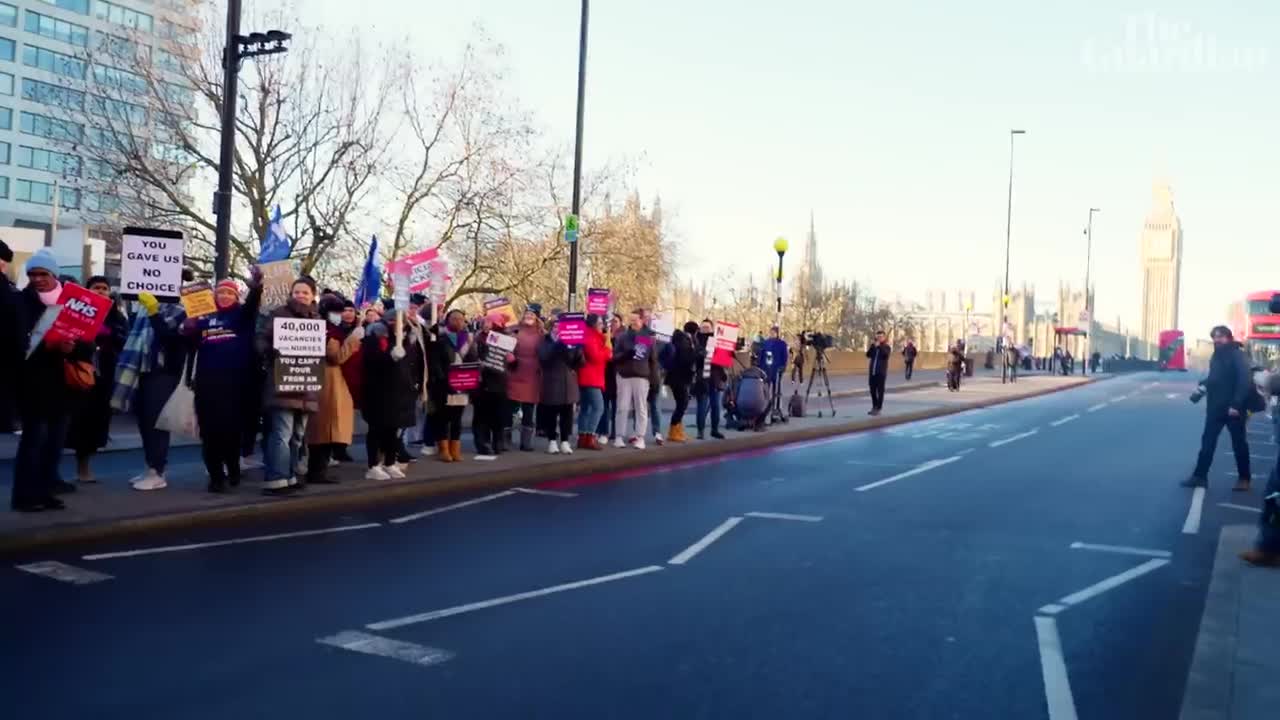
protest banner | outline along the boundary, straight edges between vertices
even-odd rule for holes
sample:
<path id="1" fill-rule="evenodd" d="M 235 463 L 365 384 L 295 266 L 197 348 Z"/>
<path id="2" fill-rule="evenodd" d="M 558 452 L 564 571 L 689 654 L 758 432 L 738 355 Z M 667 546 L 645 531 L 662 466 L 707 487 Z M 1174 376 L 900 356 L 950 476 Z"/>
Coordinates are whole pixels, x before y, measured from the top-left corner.
<path id="1" fill-rule="evenodd" d="M 280 356 L 275 359 L 273 378 L 275 390 L 280 393 L 308 393 L 322 391 L 324 378 L 323 357 Z"/>
<path id="2" fill-rule="evenodd" d="M 72 283 L 64 283 L 57 305 L 61 307 L 44 337 L 44 342 L 55 342 L 68 339 L 76 341 L 93 342 L 111 308 L 111 300 Z"/>
<path id="3" fill-rule="evenodd" d="M 503 372 L 507 371 L 506 356 L 510 353 L 514 353 L 517 343 L 517 337 L 496 332 L 490 332 L 486 337 L 486 354 L 484 360 L 484 366 L 490 369 Z"/>
<path id="4" fill-rule="evenodd" d="M 610 290 L 606 288 L 589 288 L 587 293 L 586 306 L 586 312 L 603 316 L 609 314 L 610 298 Z"/>
<path id="5" fill-rule="evenodd" d="M 273 319 L 273 347 L 279 355 L 293 357 L 324 357 L 327 334 L 324 319 L 278 317 Z"/>
<path id="6" fill-rule="evenodd" d="M 431 277 L 431 263 L 437 258 L 439 253 L 437 248 L 430 248 L 402 258 L 391 264 L 387 270 L 393 275 L 402 274 L 408 276 L 407 290 L 412 293 L 424 292 L 432 286 Z"/>
<path id="7" fill-rule="evenodd" d="M 451 366 L 448 370 L 448 380 L 451 390 L 456 393 L 464 393 L 477 389 L 480 383 L 481 375 L 481 367 L 479 363 L 463 363 Z"/>
<path id="8" fill-rule="evenodd" d="M 442 257 L 429 261 L 429 292 L 431 300 L 434 305 L 441 305 L 445 302 L 451 277 L 447 260 Z"/>
<path id="9" fill-rule="evenodd" d="M 407 311 L 410 303 L 411 285 L 410 276 L 406 273 L 402 267 L 397 267 L 396 272 L 392 274 L 393 297 L 394 309 L 401 311 Z"/>
<path id="10" fill-rule="evenodd" d="M 670 342 L 675 328 L 674 313 L 670 311 L 653 313 L 650 322 L 650 329 L 660 342 Z"/>
<path id="11" fill-rule="evenodd" d="M 507 325 L 514 325 L 517 319 L 512 305 L 509 299 L 505 297 L 498 297 L 485 302 L 484 305 L 484 313 L 486 317 L 495 312 L 500 313 L 505 317 Z"/>
<path id="12" fill-rule="evenodd" d="M 734 361 L 739 333 L 739 325 L 723 321 L 716 321 L 714 332 L 714 352 L 711 359 L 711 364 L 722 367 L 731 367 Z"/>
<path id="13" fill-rule="evenodd" d="M 560 341 L 569 346 L 579 346 L 584 343 L 586 330 L 586 321 L 583 313 L 563 313 L 558 317 L 557 329 Z"/>
<path id="14" fill-rule="evenodd" d="M 181 301 L 188 318 L 199 318 L 216 312 L 217 308 L 211 284 L 207 280 L 188 284 L 181 288 Z"/>
<path id="15" fill-rule="evenodd" d="M 287 259 L 258 265 L 262 278 L 262 297 L 260 303 L 260 314 L 266 314 L 287 304 L 290 296 L 295 275 L 292 261 Z"/>
<path id="16" fill-rule="evenodd" d="M 163 302 L 178 302 L 180 295 L 184 258 L 185 240 L 182 232 L 138 227 L 126 227 L 123 231 L 121 241 L 121 297 L 132 300 L 141 292 L 150 293 Z"/>

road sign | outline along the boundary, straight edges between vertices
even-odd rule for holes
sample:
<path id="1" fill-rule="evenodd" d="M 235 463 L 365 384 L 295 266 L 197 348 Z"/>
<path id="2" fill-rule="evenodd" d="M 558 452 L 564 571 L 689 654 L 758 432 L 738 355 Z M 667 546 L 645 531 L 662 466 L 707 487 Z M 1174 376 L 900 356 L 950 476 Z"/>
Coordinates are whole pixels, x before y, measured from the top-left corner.
<path id="1" fill-rule="evenodd" d="M 577 215 L 570 214 L 565 216 L 564 227 L 564 236 L 567 243 L 576 243 L 579 235 L 579 219 Z"/>

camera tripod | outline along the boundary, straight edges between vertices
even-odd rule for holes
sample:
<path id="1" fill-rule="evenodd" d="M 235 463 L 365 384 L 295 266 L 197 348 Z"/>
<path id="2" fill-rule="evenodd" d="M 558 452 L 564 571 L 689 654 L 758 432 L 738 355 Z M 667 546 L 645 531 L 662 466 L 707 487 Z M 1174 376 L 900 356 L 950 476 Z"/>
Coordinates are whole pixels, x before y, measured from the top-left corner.
<path id="1" fill-rule="evenodd" d="M 836 412 L 827 370 L 827 360 L 824 348 L 815 347 L 815 365 L 811 372 L 805 394 L 805 400 L 806 406 L 813 387 L 814 381 L 817 377 L 821 376 L 828 400 L 831 418 L 835 416 Z M 817 414 L 819 418 L 824 417 L 820 409 Z M 820 388 L 817 397 L 822 397 L 823 392 Z"/>

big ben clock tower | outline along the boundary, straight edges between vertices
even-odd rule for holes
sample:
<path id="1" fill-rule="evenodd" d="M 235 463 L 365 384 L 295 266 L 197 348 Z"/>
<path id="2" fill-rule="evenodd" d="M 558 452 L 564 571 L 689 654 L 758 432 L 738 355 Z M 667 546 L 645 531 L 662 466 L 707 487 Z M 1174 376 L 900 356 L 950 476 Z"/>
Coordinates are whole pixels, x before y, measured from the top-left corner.
<path id="1" fill-rule="evenodd" d="M 1178 328 L 1178 315 L 1182 245 L 1182 228 L 1174 207 L 1171 187 L 1158 183 L 1153 189 L 1153 202 L 1144 224 L 1141 239 L 1141 259 L 1143 271 L 1142 321 L 1141 338 L 1150 354 L 1161 330 Z"/>

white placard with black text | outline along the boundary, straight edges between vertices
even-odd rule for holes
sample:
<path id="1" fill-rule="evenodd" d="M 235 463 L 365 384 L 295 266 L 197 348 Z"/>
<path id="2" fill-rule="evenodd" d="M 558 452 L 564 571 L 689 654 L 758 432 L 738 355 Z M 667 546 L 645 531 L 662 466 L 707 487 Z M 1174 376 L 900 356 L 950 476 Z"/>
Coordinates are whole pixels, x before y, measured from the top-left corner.
<path id="1" fill-rule="evenodd" d="M 128 232 L 133 229 L 128 227 L 122 236 L 120 293 L 126 297 L 135 297 L 144 291 L 166 301 L 177 301 L 180 296 L 184 258 L 185 241 L 179 233 L 155 231 L 155 235 Z"/>
<path id="2" fill-rule="evenodd" d="M 319 319 L 276 317 L 273 321 L 273 347 L 281 356 L 298 357 L 319 357 L 325 355 L 326 333 L 325 320 Z"/>

